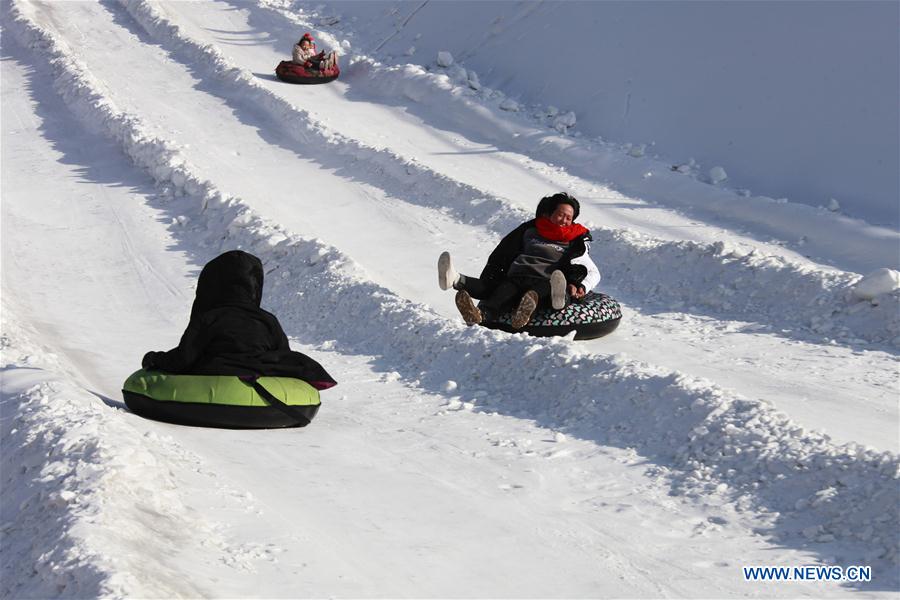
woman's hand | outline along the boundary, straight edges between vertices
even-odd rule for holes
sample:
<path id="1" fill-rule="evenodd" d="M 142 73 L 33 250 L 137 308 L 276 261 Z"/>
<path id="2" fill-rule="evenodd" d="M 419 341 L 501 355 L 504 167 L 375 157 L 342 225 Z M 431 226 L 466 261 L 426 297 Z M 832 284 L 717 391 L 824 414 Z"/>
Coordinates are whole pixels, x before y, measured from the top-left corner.
<path id="1" fill-rule="evenodd" d="M 581 299 L 586 295 L 586 291 L 581 287 L 577 286 L 574 284 L 568 284 L 568 293 L 570 297 L 577 299 Z"/>

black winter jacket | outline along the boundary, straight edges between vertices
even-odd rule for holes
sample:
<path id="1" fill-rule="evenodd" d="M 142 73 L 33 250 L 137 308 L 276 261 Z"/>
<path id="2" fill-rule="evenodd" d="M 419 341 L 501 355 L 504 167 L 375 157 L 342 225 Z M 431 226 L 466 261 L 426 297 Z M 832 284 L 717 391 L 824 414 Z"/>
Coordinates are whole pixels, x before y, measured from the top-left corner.
<path id="1" fill-rule="evenodd" d="M 229 251 L 208 262 L 201 272 L 189 323 L 178 346 L 166 352 L 148 352 L 141 363 L 144 368 L 179 374 L 255 376 L 281 376 L 299 378 L 319 389 L 327 389 L 337 383 L 320 364 L 308 356 L 290 349 L 287 337 L 274 315 L 260 308 L 264 275 L 261 261 L 256 257 L 243 251 Z"/>
<path id="2" fill-rule="evenodd" d="M 496 287 L 507 275 L 508 270 L 515 259 L 522 251 L 524 246 L 524 234 L 527 229 L 535 227 L 535 218 L 524 223 L 505 236 L 490 255 L 479 279 L 490 287 Z M 586 251 L 586 242 L 593 240 L 589 232 L 570 242 L 566 251 L 561 259 L 558 267 L 564 274 L 568 283 L 578 286 L 587 275 L 587 269 L 584 265 L 572 264 L 571 259 L 584 255 Z"/>

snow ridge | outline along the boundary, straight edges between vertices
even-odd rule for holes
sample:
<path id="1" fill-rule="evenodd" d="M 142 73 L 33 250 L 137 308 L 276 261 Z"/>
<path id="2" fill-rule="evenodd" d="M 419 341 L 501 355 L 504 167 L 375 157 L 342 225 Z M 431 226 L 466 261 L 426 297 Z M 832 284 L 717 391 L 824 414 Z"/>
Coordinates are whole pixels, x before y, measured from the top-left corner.
<path id="1" fill-rule="evenodd" d="M 445 121 L 473 132 L 485 143 L 496 143 L 498 148 L 510 148 L 536 158 L 556 163 L 561 160 L 568 170 L 588 179 L 595 178 L 598 171 L 617 174 L 612 178 L 627 190 L 634 181 L 645 199 L 680 208 L 692 214 L 733 218 L 742 223 L 753 225 L 752 230 L 787 241 L 800 239 L 796 246 L 817 245 L 841 246 L 859 237 L 864 222 L 835 214 L 839 207 L 834 199 L 823 198 L 821 207 L 754 195 L 747 189 L 730 190 L 719 186 L 725 173 L 721 167 L 701 168 L 695 160 L 668 162 L 651 154 L 655 144 L 605 142 L 602 138 L 584 139 L 579 131 L 566 135 L 577 120 L 574 113 L 551 106 L 521 104 L 501 91 L 482 85 L 477 74 L 447 52 L 438 52 L 437 60 L 418 60 L 425 69 L 414 65 L 395 64 L 397 68 L 380 65 L 368 70 L 364 81 L 354 81 L 357 90 L 362 83 L 367 93 L 394 101 L 404 96 L 417 105 L 439 110 Z M 321 5 L 303 0 L 257 0 L 269 13 L 278 15 L 298 28 L 322 27 L 316 34 L 325 40 L 335 40 L 337 36 L 347 38 L 339 45 L 349 51 L 351 39 L 355 47 L 372 46 L 387 23 L 357 25 L 352 6 L 342 16 L 333 5 Z M 892 229 L 881 229 L 880 233 L 866 237 L 866 246 L 890 267 L 896 268 L 897 233 Z M 406 57 L 419 56 L 413 47 L 402 56 L 388 55 L 385 63 L 402 63 Z M 477 44 L 473 49 L 462 52 L 461 59 L 478 53 Z M 815 239 L 824 229 L 830 232 L 826 239 Z M 479 124 L 476 131 L 465 126 L 473 122 Z M 580 86 L 575 85 L 569 91 L 578 95 Z M 573 100 L 583 110 L 589 105 Z M 412 72 L 423 74 L 421 78 L 408 76 Z M 515 97 L 519 90 L 505 90 Z"/>
<path id="2" fill-rule="evenodd" d="M 634 231 L 611 229 L 586 221 L 595 238 L 594 253 L 608 282 L 640 304 L 758 322 L 770 326 L 773 333 L 793 335 L 796 329 L 842 343 L 891 343 L 900 347 L 900 289 L 863 303 L 852 292 L 860 276 L 722 243 L 675 242 L 656 239 Z M 195 41 L 147 0 L 119 0 L 137 22 L 166 48 L 184 58 L 202 77 L 213 77 L 242 92 L 241 97 L 264 110 L 296 141 L 333 149 L 337 155 L 332 160 L 323 152 L 312 158 L 321 162 L 343 164 L 349 159 L 369 164 L 374 185 L 397 191 L 399 196 L 410 203 L 446 210 L 462 223 L 485 226 L 500 236 L 534 215 L 509 201 L 457 181 L 388 150 L 371 148 L 330 130 L 310 115 L 258 83 L 251 74 L 231 64 L 215 47 Z M 443 75 L 435 75 L 413 65 L 383 68 L 371 59 L 358 59 L 348 70 L 355 81 L 387 78 L 392 90 L 402 89 L 407 95 L 425 92 L 458 98 L 462 92 Z"/>
<path id="3" fill-rule="evenodd" d="M 894 534 L 900 522 L 896 500 L 900 466 L 899 456 L 854 445 L 836 445 L 826 436 L 801 429 L 765 402 L 744 399 L 701 379 L 617 357 L 605 357 L 577 352 L 567 340 L 538 340 L 449 323 L 424 306 L 399 297 L 370 281 L 352 259 L 319 241 L 300 238 L 261 218 L 237 200 L 195 175 L 190 165 L 164 140 L 147 135 L 139 118 L 117 111 L 73 58 L 14 5 L 11 30 L 52 66 L 60 93 L 78 116 L 96 125 L 160 183 L 162 206 L 186 225 L 174 233 L 194 240 L 201 236 L 213 251 L 242 247 L 260 256 L 271 279 L 267 301 L 293 335 L 347 352 L 376 355 L 379 369 L 395 372 L 415 385 L 434 391 L 443 390 L 450 371 L 461 383 L 456 399 L 464 409 L 500 412 L 526 418 L 602 444 L 632 448 L 653 463 L 647 474 L 669 481 L 674 492 L 690 498 L 717 499 L 731 504 L 739 511 L 758 511 L 756 520 L 772 524 L 763 532 L 784 543 L 827 552 L 829 542 L 840 542 L 842 550 L 859 553 L 847 558 L 892 573 L 898 563 L 898 542 Z M 559 402 L 561 397 L 581 400 Z"/>
<path id="4" fill-rule="evenodd" d="M 59 359 L 30 341 L 36 336 L 17 323 L 8 306 L 4 306 L 2 428 L 2 479 L 0 507 L 4 553 L 0 592 L 5 597 L 166 597 L 203 595 L 202 591 L 178 576 L 171 563 L 184 551 L 213 554 L 215 549 L 223 560 L 240 553 L 228 544 L 220 525 L 186 506 L 171 471 L 181 468 L 197 469 L 198 457 L 188 453 L 169 437 L 150 433 L 141 435 L 115 406 L 107 406 L 94 395 L 63 376 Z M 203 540 L 204 548 L 197 547 L 197 540 Z"/>
<path id="5" fill-rule="evenodd" d="M 240 96 L 254 106 L 265 110 L 273 122 L 295 141 L 328 150 L 336 156 L 322 156 L 321 152 L 309 158 L 321 161 L 334 159 L 328 165 L 340 166 L 349 161 L 369 164 L 373 183 L 384 189 L 390 188 L 404 190 L 406 200 L 430 207 L 440 207 L 442 201 L 449 199 L 456 204 L 470 207 L 469 223 L 500 222 L 505 227 L 521 218 L 506 202 L 419 164 L 415 159 L 407 159 L 387 149 L 375 149 L 331 130 L 304 110 L 297 107 L 258 83 L 252 74 L 234 65 L 214 46 L 196 42 L 147 0 L 118 0 L 139 25 L 165 48 L 183 60 L 187 66 L 202 77 L 214 78 L 241 92 Z M 440 199 L 428 200 L 436 188 L 447 194 Z M 426 198 L 416 200 L 420 195 Z"/>

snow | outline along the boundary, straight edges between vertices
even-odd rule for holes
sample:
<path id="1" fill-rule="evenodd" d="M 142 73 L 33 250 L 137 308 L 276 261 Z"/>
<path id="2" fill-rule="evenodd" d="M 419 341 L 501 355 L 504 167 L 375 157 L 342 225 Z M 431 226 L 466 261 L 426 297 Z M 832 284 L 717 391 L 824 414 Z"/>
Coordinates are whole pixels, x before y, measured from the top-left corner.
<path id="1" fill-rule="evenodd" d="M 729 178 L 725 170 L 720 166 L 716 166 L 709 170 L 709 178 L 712 183 L 717 185 Z"/>
<path id="2" fill-rule="evenodd" d="M 900 322 L 896 231 L 828 211 L 708 185 L 697 163 L 660 160 L 653 142 L 620 145 L 572 136 L 596 118 L 596 110 L 547 95 L 537 106 L 505 55 L 490 69 L 443 38 L 429 4 L 343 3 L 318 9 L 290 1 L 175 3 L 126 0 L 116 3 L 35 3 L 16 0 L 3 5 L 2 168 L 2 592 L 3 597 L 577 596 L 836 597 L 857 590 L 885 598 L 898 590 L 898 369 Z M 139 419 L 122 406 L 119 386 L 147 350 L 172 347 L 185 326 L 198 270 L 216 254 L 236 247 L 255 253 L 266 266 L 264 306 L 278 315 L 296 348 L 319 359 L 338 380 L 311 427 L 289 431 L 220 431 L 171 426 Z M 445 249 L 463 273 L 475 273 L 500 237 L 531 214 L 538 197 L 561 188 L 580 198 L 606 291 L 623 302 L 624 322 L 612 336 L 591 342 L 533 338 L 463 326 L 448 294 L 435 285 L 435 259 Z M 329 86 L 286 86 L 269 72 L 305 29 L 325 48 L 343 48 L 344 76 Z M 741 565 L 872 565 L 872 583 L 751 584 L 742 580 Z M 496 36 L 525 34 L 537 19 L 557 27 L 540 5 L 517 5 L 519 26 L 499 19 Z M 473 32 L 509 7 L 473 7 Z M 441 67 L 409 64 L 415 56 L 431 61 L 442 48 L 456 56 Z M 386 11 L 386 29 L 371 11 Z"/>
<path id="3" fill-rule="evenodd" d="M 348 1 L 341 3 L 346 13 L 356 15 L 366 27 L 343 27 L 342 33 L 363 38 L 393 35 L 383 49 L 385 61 L 402 52 L 416 35 L 427 33 L 416 43 L 424 60 L 438 50 L 451 51 L 456 61 L 479 72 L 486 87 L 502 89 L 524 104 L 552 104 L 579 115 L 578 129 L 588 137 L 624 144 L 657 142 L 653 149 L 671 164 L 681 164 L 693 155 L 706 173 L 719 164 L 729 173 L 731 186 L 752 190 L 754 196 L 782 197 L 814 207 L 825 204 L 829 197 L 840 198 L 850 216 L 896 228 L 900 223 L 896 205 L 900 189 L 895 167 L 900 161 L 900 110 L 895 99 L 900 82 L 900 5 L 895 2 L 764 3 L 752 2 L 557 2 L 535 3 L 491 2 L 469 3 L 466 11 L 457 10 L 452 2 Z M 317 2 L 268 2 L 313 13 Z"/>
<path id="4" fill-rule="evenodd" d="M 553 128 L 562 133 L 566 133 L 568 129 L 574 127 L 576 123 L 576 114 L 570 111 L 562 115 L 558 116 L 553 119 Z M 548 117 L 550 113 L 548 109 Z"/>
<path id="5" fill-rule="evenodd" d="M 437 61 L 438 66 L 446 68 L 454 64 L 454 60 L 452 54 L 446 51 L 440 51 L 437 55 Z"/>
<path id="6" fill-rule="evenodd" d="M 500 103 L 499 108 L 502 110 L 512 112 L 516 112 L 520 110 L 519 104 L 514 100 L 510 98 L 506 98 Z"/>
<path id="7" fill-rule="evenodd" d="M 873 300 L 879 296 L 889 294 L 900 288 L 900 272 L 892 269 L 882 268 L 874 271 L 868 274 L 857 282 L 853 289 L 853 295 L 857 298 L 865 300 Z"/>

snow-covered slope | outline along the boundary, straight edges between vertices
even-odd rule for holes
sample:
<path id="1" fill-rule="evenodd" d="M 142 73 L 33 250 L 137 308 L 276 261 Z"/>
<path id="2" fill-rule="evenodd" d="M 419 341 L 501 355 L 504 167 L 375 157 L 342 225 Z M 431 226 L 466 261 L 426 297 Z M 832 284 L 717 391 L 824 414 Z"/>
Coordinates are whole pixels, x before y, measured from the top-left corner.
<path id="1" fill-rule="evenodd" d="M 268 0 L 268 5 L 307 14 L 308 20 L 326 31 L 339 30 L 358 52 L 374 53 L 391 64 L 413 63 L 435 68 L 438 51 L 450 52 L 456 67 L 477 73 L 479 87 L 497 88 L 512 101 L 509 108 L 563 128 L 574 122 L 571 132 L 624 145 L 630 143 L 643 152 L 665 156 L 676 165 L 699 160 L 699 177 L 708 178 L 710 169 L 722 165 L 729 176 L 724 185 L 815 206 L 828 206 L 833 197 L 848 214 L 896 227 L 900 222 L 898 177 L 900 112 L 895 98 L 900 81 L 900 6 L 895 2 L 677 2 L 610 0 L 602 2 L 405 2 L 398 0 L 322 3 L 306 0 Z M 542 109 L 557 106 L 558 115 Z"/>
<path id="2" fill-rule="evenodd" d="M 280 84 L 268 74 L 310 15 L 275 4 L 122 2 L 6 3 L 3 18 L 3 593 L 8 597 L 59 596 L 734 596 L 757 593 L 775 596 L 841 595 L 857 588 L 876 593 L 897 590 L 899 291 L 888 288 L 862 300 L 856 292 L 862 274 L 896 264 L 897 233 L 790 204 L 729 206 L 728 193 L 646 160 L 635 172 L 634 160 L 509 114 L 450 76 L 354 55 L 336 84 L 311 89 Z M 142 421 L 122 409 L 118 387 L 146 350 L 174 346 L 187 318 L 195 275 L 206 260 L 232 247 L 252 251 L 267 265 L 265 305 L 277 314 L 297 347 L 321 360 L 341 384 L 323 395 L 322 413 L 307 430 L 275 432 L 195 430 Z M 560 188 L 581 197 L 607 290 L 625 303 L 626 318 L 614 336 L 586 344 L 465 328 L 435 282 L 434 259 L 448 248 L 465 271 L 475 271 L 498 238 L 530 213 L 540 195 Z M 873 565 L 872 583 L 749 584 L 742 579 L 743 564 Z M 354 44 L 315 29 L 317 37 L 352 52 Z"/>

